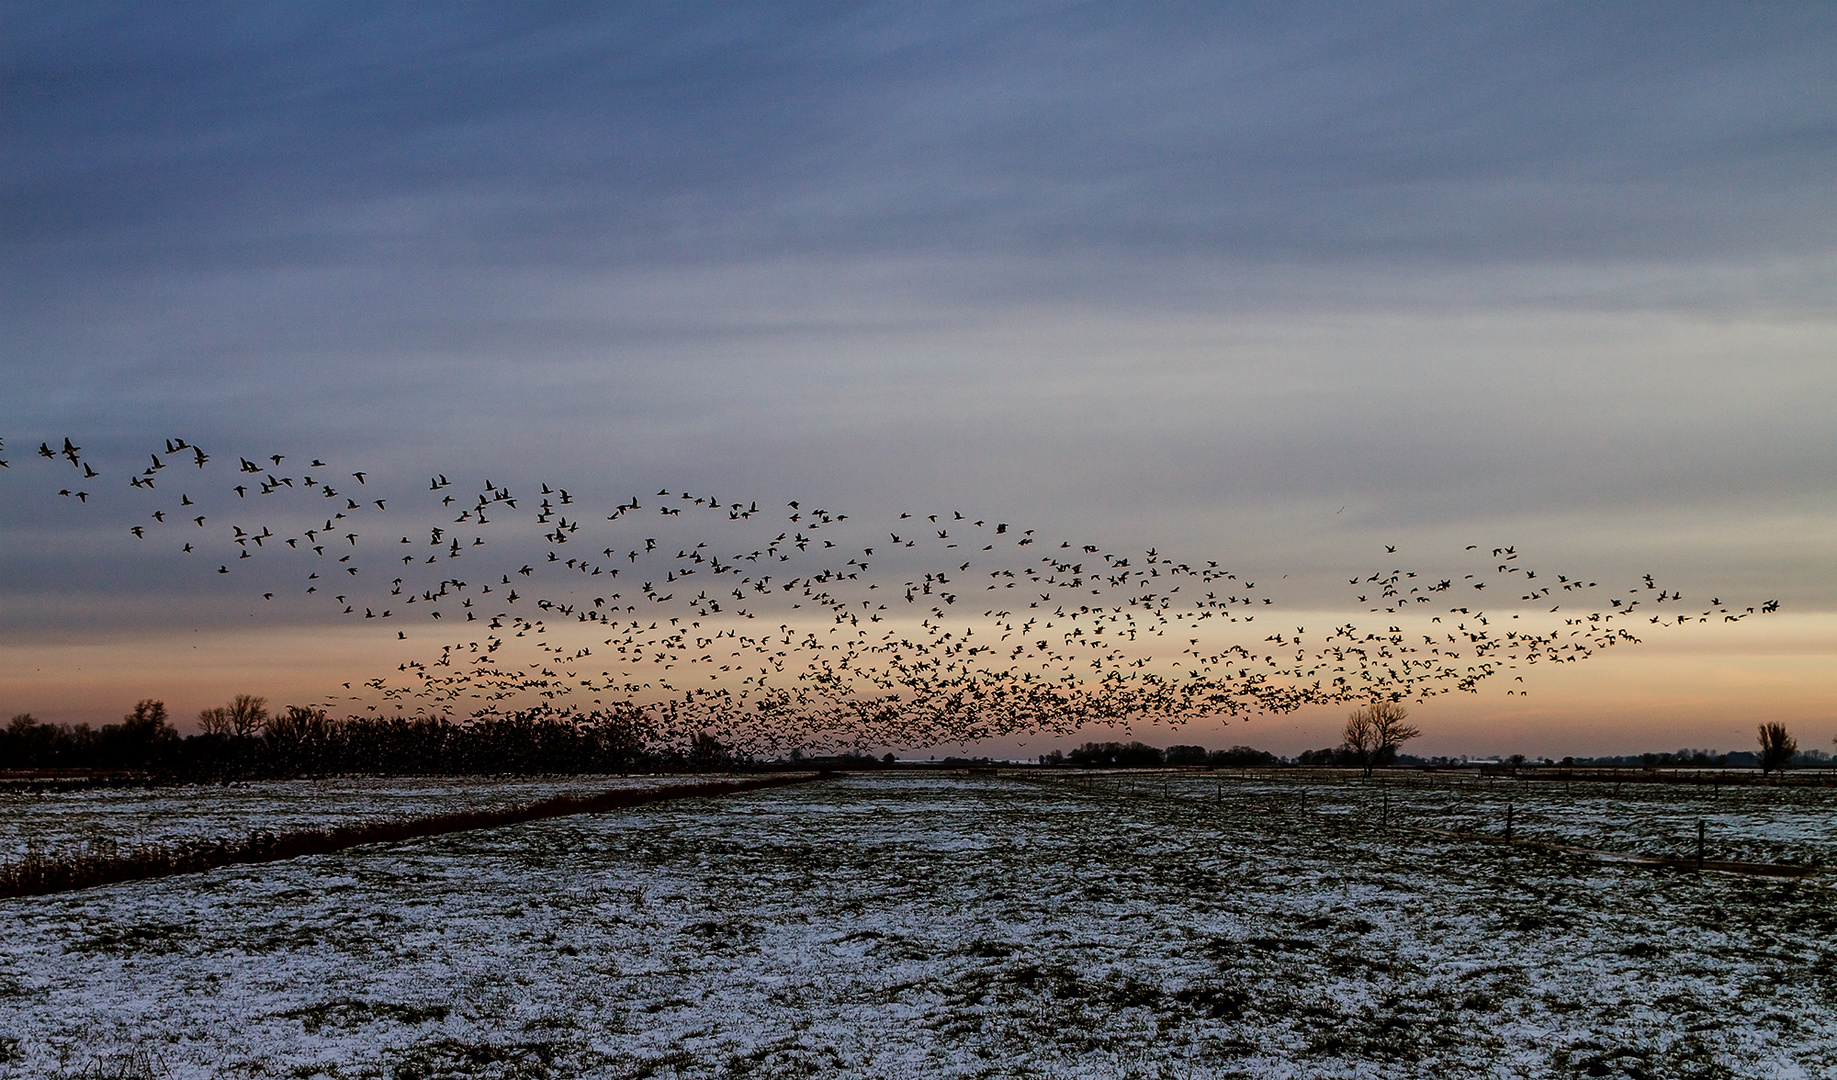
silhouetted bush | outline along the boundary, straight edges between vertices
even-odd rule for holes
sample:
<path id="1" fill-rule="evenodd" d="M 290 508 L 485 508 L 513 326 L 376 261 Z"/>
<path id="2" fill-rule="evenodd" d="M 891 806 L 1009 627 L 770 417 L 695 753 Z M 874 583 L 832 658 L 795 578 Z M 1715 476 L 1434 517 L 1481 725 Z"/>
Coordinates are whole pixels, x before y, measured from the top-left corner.
<path id="1" fill-rule="evenodd" d="M 728 749 L 706 732 L 699 732 L 692 738 L 688 759 L 691 768 L 696 771 L 718 771 L 729 767 L 732 762 L 732 754 Z"/>
<path id="2" fill-rule="evenodd" d="M 1165 764 L 1169 766 L 1201 766 L 1207 763 L 1208 754 L 1204 747 L 1195 745 L 1176 745 L 1167 748 L 1163 755 Z"/>
<path id="3" fill-rule="evenodd" d="M 1315 768 L 1340 768 L 1363 767 L 1357 754 L 1343 746 L 1335 748 L 1325 748 L 1301 753 L 1295 760 L 1297 766 Z"/>
<path id="4" fill-rule="evenodd" d="M 1764 722 L 1757 726 L 1757 737 L 1761 747 L 1760 765 L 1764 774 L 1788 765 L 1798 753 L 1798 743 L 1781 722 Z"/>
<path id="5" fill-rule="evenodd" d="M 1089 767 L 1138 768 L 1158 767 L 1164 764 L 1164 755 L 1160 749 L 1137 741 L 1126 744 L 1115 742 L 1088 742 L 1068 754 L 1067 758 L 1072 764 Z"/>
<path id="6" fill-rule="evenodd" d="M 1268 768 L 1284 764 L 1283 760 L 1272 753 L 1240 745 L 1227 750 L 1214 751 L 1207 756 L 1206 765 L 1217 768 Z"/>
<path id="7" fill-rule="evenodd" d="M 43 724 L 28 712 L 13 716 L 0 736 L 0 768 L 19 769 L 49 769 L 73 767 L 70 763 L 79 759 L 87 760 L 96 734 L 86 725 L 75 726 Z"/>
<path id="8" fill-rule="evenodd" d="M 0 769 L 58 769 L 103 768 L 146 769 L 167 767 L 181 740 L 168 722 L 164 704 L 153 700 L 142 700 L 120 723 L 106 725 L 98 732 L 85 725 L 52 725 L 39 723 L 31 714 L 18 714 L 9 721 L 0 740 Z"/>

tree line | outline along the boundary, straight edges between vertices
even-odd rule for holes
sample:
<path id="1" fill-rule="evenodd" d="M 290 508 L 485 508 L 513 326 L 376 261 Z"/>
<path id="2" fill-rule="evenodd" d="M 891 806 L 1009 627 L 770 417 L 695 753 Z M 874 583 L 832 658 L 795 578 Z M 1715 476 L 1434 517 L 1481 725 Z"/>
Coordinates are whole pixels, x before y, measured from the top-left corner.
<path id="1" fill-rule="evenodd" d="M 1211 752 L 1198 745 L 1175 745 L 1164 750 L 1139 742 L 1088 742 L 1066 754 L 1056 750 L 1039 757 L 1041 765 L 1115 768 L 1173 767 L 1260 768 L 1283 766 L 1361 768 L 1368 777 L 1373 769 L 1397 763 L 1399 746 L 1421 734 L 1420 729 L 1406 722 L 1407 710 L 1395 703 L 1381 701 L 1353 710 L 1342 731 L 1343 742 L 1337 747 L 1305 752 L 1293 760 L 1243 745 Z"/>
<path id="2" fill-rule="evenodd" d="M 1242 745 L 1212 752 L 1198 745 L 1174 745 L 1164 750 L 1141 742 L 1088 742 L 1068 753 L 1056 750 L 1039 756 L 1040 765 L 1109 768 L 1205 767 L 1218 768 L 1265 768 L 1287 766 L 1310 768 L 1358 768 L 1368 777 L 1376 767 L 1462 764 L 1446 757 L 1423 759 L 1400 753 L 1401 746 L 1422 734 L 1420 728 L 1407 722 L 1408 711 L 1394 702 L 1378 702 L 1353 710 L 1343 728 L 1339 746 L 1306 751 L 1290 758 Z M 1764 774 L 1789 767 L 1827 765 L 1834 759 L 1818 750 L 1801 751 L 1795 737 L 1778 721 L 1757 725 L 1758 752 L 1715 753 L 1703 750 L 1592 758 L 1564 757 L 1562 766 L 1712 767 L 1717 768 L 1759 767 Z M 1513 766 L 1533 764 L 1521 753 L 1508 759 Z"/>
<path id="3" fill-rule="evenodd" d="M 695 735 L 686 747 L 662 745 L 658 720 L 641 708 L 579 711 L 547 707 L 471 718 L 331 717 L 325 711 L 290 705 L 272 712 L 261 697 L 240 694 L 226 704 L 199 712 L 197 734 L 181 737 L 160 700 L 142 700 L 119 722 L 98 727 L 40 722 L 29 713 L 16 715 L 0 731 L 0 770 L 111 770 L 192 782 L 327 775 L 517 775 L 659 771 L 712 771 L 750 765 L 708 734 Z M 1135 741 L 1090 741 L 1068 752 L 1055 750 L 1039 757 L 1041 765 L 1105 768 L 1209 767 L 1216 768 L 1359 768 L 1368 776 L 1379 767 L 1461 764 L 1453 758 L 1416 758 L 1399 752 L 1404 743 L 1422 734 L 1398 704 L 1381 701 L 1351 712 L 1338 746 L 1303 752 L 1291 758 L 1243 745 L 1215 751 L 1194 744 L 1162 748 Z M 1818 750 L 1802 751 L 1783 723 L 1758 725 L 1759 753 L 1695 751 L 1561 760 L 1563 766 L 1760 767 L 1764 773 L 1796 765 L 1823 765 L 1832 759 Z M 794 749 L 788 761 L 834 768 L 885 768 L 896 764 L 892 754 L 878 759 L 857 752 L 810 760 Z M 992 764 L 984 759 L 948 759 L 942 764 Z M 1530 764 L 1523 755 L 1513 755 L 1513 765 Z"/>
<path id="4" fill-rule="evenodd" d="M 653 718 L 640 710 L 574 711 L 535 709 L 458 721 L 448 718 L 331 717 L 323 710 L 292 706 L 271 712 L 262 698 L 242 694 L 224 706 L 203 710 L 197 735 L 180 736 L 162 701 L 141 700 L 120 722 L 101 726 L 40 723 L 31 713 L 14 716 L 0 731 L 0 770 L 117 770 L 191 782 L 349 774 L 504 774 L 601 773 L 651 769 L 705 771 L 735 766 L 729 749 L 707 735 L 696 736 L 687 747 L 660 747 Z"/>

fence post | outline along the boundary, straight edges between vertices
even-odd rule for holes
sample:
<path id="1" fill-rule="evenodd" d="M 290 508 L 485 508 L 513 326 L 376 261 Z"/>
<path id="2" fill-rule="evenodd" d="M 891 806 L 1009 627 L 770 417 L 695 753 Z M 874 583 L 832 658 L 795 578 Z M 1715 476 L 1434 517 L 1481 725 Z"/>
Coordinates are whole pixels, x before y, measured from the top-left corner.
<path id="1" fill-rule="evenodd" d="M 1701 818 L 1698 823 L 1697 850 L 1696 858 L 1697 870 L 1702 871 L 1705 855 L 1706 822 Z"/>
<path id="2" fill-rule="evenodd" d="M 1508 800 L 1506 818 L 1505 839 L 1510 844 L 1513 840 L 1513 804 Z"/>

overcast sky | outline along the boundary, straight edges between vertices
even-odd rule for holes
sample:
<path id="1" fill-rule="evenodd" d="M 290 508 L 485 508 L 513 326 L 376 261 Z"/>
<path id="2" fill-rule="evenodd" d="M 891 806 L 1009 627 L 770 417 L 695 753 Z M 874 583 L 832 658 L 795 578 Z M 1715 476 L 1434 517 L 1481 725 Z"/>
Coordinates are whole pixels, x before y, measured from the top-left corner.
<path id="1" fill-rule="evenodd" d="M 1521 541 L 1556 560 L 1783 600 L 1801 644 L 1727 635 L 1695 643 L 1724 672 L 1657 711 L 1691 719 L 1676 732 L 1648 719 L 1605 741 L 1746 743 L 1750 716 L 1727 717 L 1732 701 L 1837 733 L 1829 691 L 1837 600 L 1837 198 L 1837 9 L 1827 5 L 798 5 L 118 5 L 57 3 L 0 9 L 0 432 L 10 452 L 68 434 L 122 460 L 175 433 L 255 452 L 350 451 L 386 473 L 603 477 L 607 489 L 714 486 L 878 510 L 971 504 L 1081 531 L 1104 544 L 1170 544 L 1309 580 L 1359 569 L 1384 544 L 1410 544 L 1427 559 L 1474 542 Z M 69 575 L 70 550 L 45 548 L 43 505 L 17 486 L 0 513 L 0 591 L 14 611 L 0 646 L 20 650 L 107 626 L 111 607 L 170 586 L 155 574 Z M 1544 713 L 1482 700 L 1441 707 L 1453 751 L 1599 725 L 1602 700 L 1650 711 L 1649 687 L 1713 665 L 1654 659 L 1646 674 L 1549 685 Z M 39 676 L 0 682 L 0 708 L 74 718 L 126 707 L 47 652 Z M 163 691 L 193 707 L 243 688 L 221 673 Z M 161 632 L 138 616 L 125 657 Z"/>

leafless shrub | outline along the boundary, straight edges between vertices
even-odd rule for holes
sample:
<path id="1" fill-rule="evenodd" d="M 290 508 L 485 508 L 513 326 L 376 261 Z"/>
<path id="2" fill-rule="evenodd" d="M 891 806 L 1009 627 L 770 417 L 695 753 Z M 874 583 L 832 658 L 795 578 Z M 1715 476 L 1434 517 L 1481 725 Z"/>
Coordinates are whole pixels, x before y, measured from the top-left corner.
<path id="1" fill-rule="evenodd" d="M 1758 740 L 1761 748 L 1760 761 L 1764 775 L 1776 769 L 1784 767 L 1798 751 L 1798 744 L 1783 724 L 1776 721 L 1759 724 L 1757 729 Z"/>
<path id="2" fill-rule="evenodd" d="M 201 733 L 210 736 L 230 736 L 233 731 L 227 708 L 220 706 L 201 710 L 197 718 Z"/>

